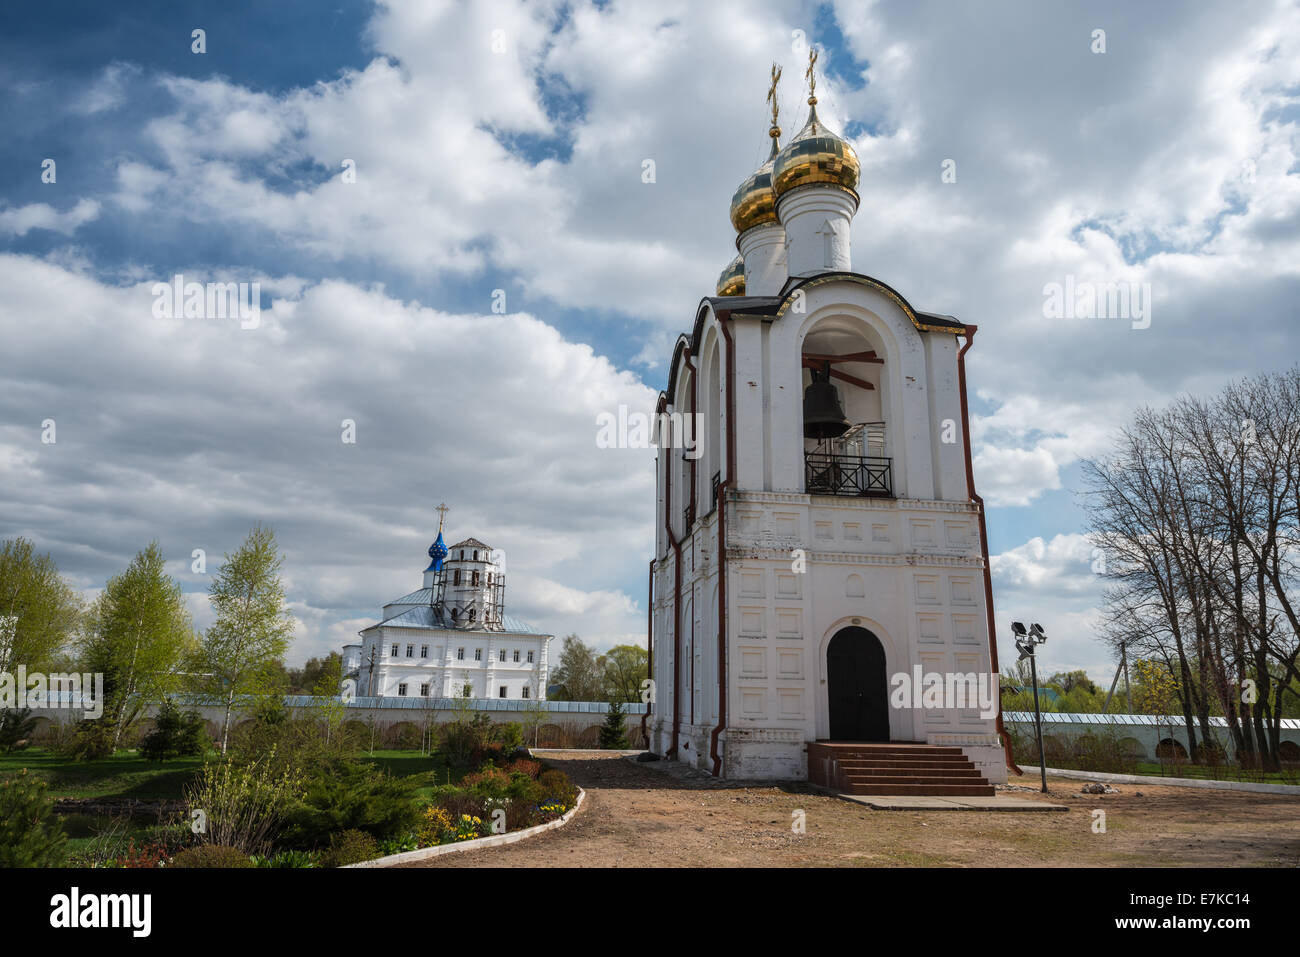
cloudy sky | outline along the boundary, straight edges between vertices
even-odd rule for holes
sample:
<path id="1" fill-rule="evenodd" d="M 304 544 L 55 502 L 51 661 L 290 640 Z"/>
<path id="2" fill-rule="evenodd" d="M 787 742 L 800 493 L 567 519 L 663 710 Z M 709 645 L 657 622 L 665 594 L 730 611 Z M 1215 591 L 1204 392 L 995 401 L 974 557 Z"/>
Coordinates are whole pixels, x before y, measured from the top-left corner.
<path id="1" fill-rule="evenodd" d="M 1294 2 L 1168 3 L 419 2 L 51 3 L 3 8 L 0 17 L 0 537 L 29 536 L 88 594 L 156 538 L 205 625 L 208 576 L 191 572 L 193 550 L 206 550 L 210 572 L 258 520 L 277 530 L 297 629 L 293 662 L 337 647 L 374 619 L 380 604 L 417 586 L 441 501 L 449 503 L 449 541 L 472 535 L 506 551 L 510 610 L 560 636 L 573 630 L 602 646 L 644 639 L 646 565 L 652 553 L 653 480 L 648 453 L 596 448 L 594 416 L 622 405 L 648 411 L 666 378 L 670 346 L 735 250 L 726 208 L 733 189 L 767 154 L 765 90 L 771 61 L 785 65 L 781 99 L 787 133 L 802 123 L 804 43 L 822 49 L 819 113 L 854 142 L 864 169 L 853 239 L 854 268 L 890 283 L 921 309 L 952 314 L 981 328 L 969 357 L 977 483 L 988 502 L 997 620 L 1040 619 L 1051 634 L 1045 665 L 1111 677 L 1106 655 L 1091 635 L 1099 589 L 1077 499 L 1080 458 L 1098 454 L 1135 407 L 1295 362 L 1300 271 L 1300 10 Z M 188 281 L 260 283 L 261 320 L 155 318 L 153 286 L 179 273 Z M 1044 286 L 1065 281 L 1150 283 L 1151 320 L 1044 318 Z"/>

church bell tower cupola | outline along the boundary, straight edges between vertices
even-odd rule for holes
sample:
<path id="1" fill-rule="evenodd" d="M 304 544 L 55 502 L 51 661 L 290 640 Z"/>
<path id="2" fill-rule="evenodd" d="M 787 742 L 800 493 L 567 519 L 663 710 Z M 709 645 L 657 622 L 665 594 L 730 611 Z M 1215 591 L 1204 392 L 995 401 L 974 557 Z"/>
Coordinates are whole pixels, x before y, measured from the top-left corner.
<path id="1" fill-rule="evenodd" d="M 772 176 L 777 157 L 781 132 L 776 92 L 781 73 L 780 67 L 773 64 L 767 100 L 771 105 L 771 146 L 769 158 L 737 188 L 731 203 L 731 221 L 738 234 L 737 245 L 744 274 L 744 295 L 769 296 L 778 294 L 786 279 L 785 258 L 785 231 L 777 217 Z"/>
<path id="2" fill-rule="evenodd" d="M 805 125 L 775 157 L 771 177 L 777 215 L 785 231 L 786 271 L 790 278 L 804 278 L 832 271 L 852 271 L 850 248 L 850 226 L 859 204 L 857 189 L 860 172 L 859 160 L 852 146 L 824 126 L 816 112 L 815 69 L 818 54 L 815 48 L 810 50 L 807 77 L 809 81 L 809 118 Z"/>

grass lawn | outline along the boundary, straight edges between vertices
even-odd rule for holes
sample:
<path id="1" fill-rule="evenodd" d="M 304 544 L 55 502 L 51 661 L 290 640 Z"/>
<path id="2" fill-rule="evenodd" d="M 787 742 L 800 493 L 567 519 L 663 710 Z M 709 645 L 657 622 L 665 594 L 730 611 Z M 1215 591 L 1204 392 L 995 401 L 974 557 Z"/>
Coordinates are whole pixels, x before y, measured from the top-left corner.
<path id="1" fill-rule="evenodd" d="M 1293 768 L 1280 771 L 1266 771 L 1228 766 L 1212 767 L 1190 764 L 1178 764 L 1168 763 L 1162 768 L 1159 763 L 1140 763 L 1135 773 L 1142 775 L 1269 783 L 1300 785 L 1300 769 Z"/>
<path id="2" fill-rule="evenodd" d="M 459 783 L 468 771 L 450 767 L 445 757 L 436 753 L 424 755 L 417 751 L 378 750 L 371 752 L 361 752 L 358 756 L 361 760 L 400 778 L 415 775 L 428 775 L 427 783 L 422 783 L 414 793 L 419 797 L 431 797 L 435 786 Z"/>
<path id="3" fill-rule="evenodd" d="M 198 758 L 179 758 L 160 763 L 147 762 L 134 751 L 119 751 L 113 757 L 90 761 L 77 761 L 37 748 L 32 748 L 10 754 L 0 754 L 0 774 L 13 773 L 25 768 L 33 775 L 47 781 L 51 796 L 71 798 L 107 798 L 153 800 L 178 800 L 182 798 L 184 789 L 203 762 Z"/>
<path id="4" fill-rule="evenodd" d="M 182 800 L 185 789 L 204 762 L 202 758 L 178 758 L 159 763 L 148 762 L 135 751 L 119 750 L 113 757 L 90 761 L 76 761 L 36 747 L 11 754 L 0 754 L 0 776 L 24 769 L 47 782 L 53 797 L 158 800 Z M 437 754 L 426 755 L 416 751 L 379 750 L 356 753 L 357 758 L 397 777 L 428 774 L 430 779 L 416 791 L 427 797 L 434 784 L 458 783 L 465 771 L 449 768 L 445 758 Z"/>

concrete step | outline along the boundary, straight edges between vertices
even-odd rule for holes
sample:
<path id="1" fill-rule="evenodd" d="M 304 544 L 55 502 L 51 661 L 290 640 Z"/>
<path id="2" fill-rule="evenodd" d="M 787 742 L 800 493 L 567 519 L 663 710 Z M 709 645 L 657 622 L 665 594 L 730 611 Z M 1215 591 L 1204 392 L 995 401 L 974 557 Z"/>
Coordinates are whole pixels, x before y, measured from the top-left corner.
<path id="1" fill-rule="evenodd" d="M 973 763 L 968 759 L 963 757 L 948 757 L 926 760 L 910 757 L 892 757 L 884 758 L 860 757 L 836 757 L 832 759 L 842 767 L 866 766 L 877 767 L 932 767 L 941 768 L 974 767 Z"/>
<path id="2" fill-rule="evenodd" d="M 923 778 L 972 778 L 983 781 L 983 775 L 975 768 L 934 768 L 900 767 L 881 768 L 877 767 L 847 767 L 841 766 L 840 771 L 845 777 L 852 778 L 856 776 L 885 777 L 897 777 L 902 776 Z"/>
<path id="3" fill-rule="evenodd" d="M 846 786 L 845 793 L 858 795 L 899 796 L 995 796 L 996 792 L 992 785 L 960 785 L 927 783 L 923 784 L 862 784 L 854 782 Z"/>

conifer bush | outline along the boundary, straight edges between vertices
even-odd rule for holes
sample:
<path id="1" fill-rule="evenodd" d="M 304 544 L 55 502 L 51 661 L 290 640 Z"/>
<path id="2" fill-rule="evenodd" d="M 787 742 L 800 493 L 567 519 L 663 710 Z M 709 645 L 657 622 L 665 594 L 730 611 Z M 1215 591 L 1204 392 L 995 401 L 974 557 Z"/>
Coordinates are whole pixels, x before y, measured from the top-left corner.
<path id="1" fill-rule="evenodd" d="M 48 795 L 45 783 L 32 777 L 25 769 L 0 781 L 0 868 L 37 867 L 56 867 L 63 865 L 66 855 L 66 836 L 62 823 L 54 813 L 54 802 Z"/>

